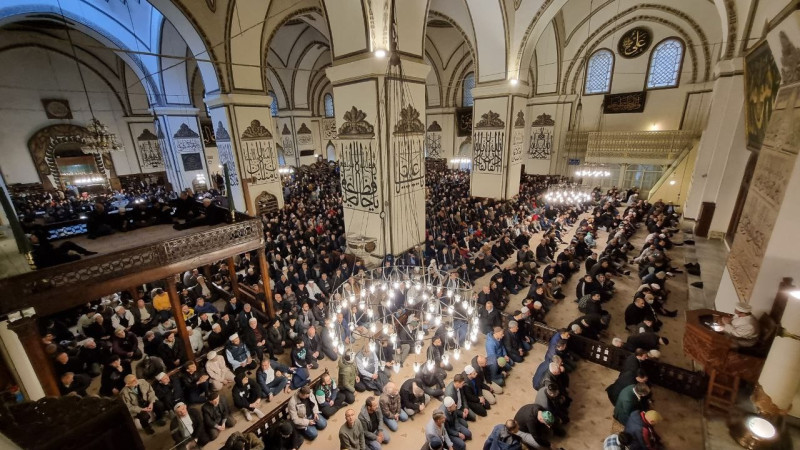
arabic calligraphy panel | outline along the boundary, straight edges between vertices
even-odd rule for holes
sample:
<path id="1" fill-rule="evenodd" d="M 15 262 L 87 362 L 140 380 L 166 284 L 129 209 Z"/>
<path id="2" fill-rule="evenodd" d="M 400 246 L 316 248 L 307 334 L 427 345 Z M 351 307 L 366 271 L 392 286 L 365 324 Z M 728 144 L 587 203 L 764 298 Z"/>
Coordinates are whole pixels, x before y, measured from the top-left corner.
<path id="1" fill-rule="evenodd" d="M 649 29 L 642 27 L 636 27 L 624 33 L 618 42 L 618 53 L 625 58 L 634 58 L 642 54 L 647 51 L 652 43 L 652 34 Z"/>
<path id="2" fill-rule="evenodd" d="M 488 130 L 484 131 L 477 131 L 474 133 L 473 154 L 473 167 L 475 172 L 498 174 L 502 173 L 502 161 L 505 137 L 505 132 L 502 130 Z"/>
<path id="3" fill-rule="evenodd" d="M 378 189 L 377 180 L 378 169 L 375 152 L 372 146 L 373 139 L 350 139 L 339 141 L 340 167 L 341 184 L 344 207 L 369 212 L 375 212 L 380 206 L 380 194 Z"/>

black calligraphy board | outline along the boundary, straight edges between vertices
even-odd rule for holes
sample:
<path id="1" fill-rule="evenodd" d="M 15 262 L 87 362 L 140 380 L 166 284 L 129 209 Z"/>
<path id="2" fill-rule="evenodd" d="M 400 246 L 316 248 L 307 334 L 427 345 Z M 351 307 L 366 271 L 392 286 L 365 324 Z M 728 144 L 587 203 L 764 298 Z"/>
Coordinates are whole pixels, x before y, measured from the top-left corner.
<path id="1" fill-rule="evenodd" d="M 634 113 L 640 113 L 645 110 L 646 91 L 640 91 L 642 92 L 637 92 L 614 94 L 608 94 L 604 96 L 603 109 L 603 114 Z"/>
<path id="2" fill-rule="evenodd" d="M 456 120 L 456 126 L 457 136 L 462 137 L 466 136 L 470 136 L 472 133 L 473 111 L 473 107 L 467 107 L 463 108 L 457 108 L 455 116 Z"/>
<path id="3" fill-rule="evenodd" d="M 623 34 L 618 43 L 618 53 L 625 58 L 634 58 L 642 54 L 648 50 L 652 42 L 652 34 L 647 28 L 641 27 L 636 27 Z"/>
<path id="4" fill-rule="evenodd" d="M 190 171 L 203 170 L 202 158 L 200 153 L 187 153 L 185 154 L 181 154 L 181 156 L 185 172 L 186 171 Z"/>

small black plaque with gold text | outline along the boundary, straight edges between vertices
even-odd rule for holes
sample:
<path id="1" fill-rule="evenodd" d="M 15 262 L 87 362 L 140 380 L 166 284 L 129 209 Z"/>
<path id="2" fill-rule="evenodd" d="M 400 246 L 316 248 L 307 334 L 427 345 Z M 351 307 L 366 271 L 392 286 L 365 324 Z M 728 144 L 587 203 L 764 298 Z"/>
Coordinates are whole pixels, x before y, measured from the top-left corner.
<path id="1" fill-rule="evenodd" d="M 640 91 L 642 92 L 637 92 L 614 94 L 608 94 L 604 96 L 603 109 L 603 114 L 634 113 L 639 113 L 643 112 L 645 107 L 646 91 Z"/>

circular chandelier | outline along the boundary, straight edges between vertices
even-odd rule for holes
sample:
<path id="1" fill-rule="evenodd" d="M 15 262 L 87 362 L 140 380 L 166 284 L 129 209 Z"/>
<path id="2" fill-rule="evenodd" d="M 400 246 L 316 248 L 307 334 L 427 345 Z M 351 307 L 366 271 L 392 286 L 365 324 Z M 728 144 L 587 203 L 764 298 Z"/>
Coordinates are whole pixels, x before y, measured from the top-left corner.
<path id="1" fill-rule="evenodd" d="M 574 173 L 576 177 L 602 178 L 606 178 L 611 176 L 611 172 L 606 169 L 601 167 L 595 168 L 586 167 L 578 170 Z"/>
<path id="2" fill-rule="evenodd" d="M 577 186 L 562 185 L 560 186 L 553 186 L 546 191 L 544 198 L 548 204 L 579 204 L 589 202 L 592 200 L 591 190 Z"/>
<path id="3" fill-rule="evenodd" d="M 341 356 L 351 351 L 356 339 L 361 339 L 360 347 L 366 344 L 373 353 L 378 347 L 377 341 L 387 339 L 398 348 L 401 340 L 410 345 L 409 357 L 412 353 L 416 356 L 412 367 L 416 373 L 423 366 L 416 358 L 422 353 L 425 341 L 431 341 L 437 336 L 441 337 L 446 350 L 442 357 L 442 362 L 448 363 L 451 357 L 456 360 L 460 359 L 462 345 L 465 350 L 469 350 L 478 337 L 479 327 L 475 298 L 472 294 L 472 286 L 467 282 L 435 267 L 432 263 L 429 267 L 416 266 L 388 265 L 360 272 L 335 289 L 328 306 L 330 338 Z M 349 344 L 345 344 L 336 327 L 336 317 L 341 312 L 347 319 L 351 337 Z M 427 331 L 445 326 L 444 332 L 426 337 Z M 426 358 L 425 363 L 429 370 L 433 368 L 434 362 Z M 384 364 L 382 352 L 376 352 L 383 368 Z M 399 363 L 393 366 L 395 373 L 400 371 Z"/>

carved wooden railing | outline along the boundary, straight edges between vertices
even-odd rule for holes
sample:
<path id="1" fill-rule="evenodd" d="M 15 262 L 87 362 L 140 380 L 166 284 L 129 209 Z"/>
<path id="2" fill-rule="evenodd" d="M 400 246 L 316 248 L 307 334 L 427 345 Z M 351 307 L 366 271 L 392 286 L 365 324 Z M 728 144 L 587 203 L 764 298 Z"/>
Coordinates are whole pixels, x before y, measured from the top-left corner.
<path id="1" fill-rule="evenodd" d="M 268 435 L 270 427 L 277 425 L 280 422 L 285 419 L 289 419 L 288 404 L 291 398 L 290 397 L 278 405 L 264 416 L 257 421 L 244 432 L 247 433 L 253 432 L 262 440 Z M 327 368 L 324 372 L 310 382 L 309 386 L 312 390 L 312 395 L 316 388 L 322 380 L 322 377 L 328 372 Z"/>
<path id="2" fill-rule="evenodd" d="M 675 392 L 695 398 L 700 398 L 705 395 L 708 379 L 707 375 L 701 372 L 695 372 L 677 367 L 666 363 L 649 360 L 648 365 L 648 373 L 651 382 Z M 608 343 L 592 340 L 579 336 L 572 335 L 569 340 L 569 349 L 584 359 L 618 371 L 621 369 L 626 358 L 632 354 L 628 351 L 614 346 Z M 533 328 L 533 337 L 546 345 L 555 333 L 556 329 L 537 322 Z"/>
<path id="3" fill-rule="evenodd" d="M 84 303 L 91 298 L 106 295 L 129 286 L 147 282 L 218 260 L 223 256 L 229 256 L 258 248 L 264 244 L 263 224 L 259 219 L 248 219 L 224 225 L 146 245 L 107 254 L 102 254 L 70 263 L 43 269 L 0 280 L 0 292 L 4 293 L 0 308 L 0 314 L 35 306 L 38 314 L 43 315 L 64 309 L 63 298 L 69 294 L 83 294 L 83 298 L 77 298 L 76 304 Z M 47 300 L 58 298 L 59 305 L 50 305 Z"/>

